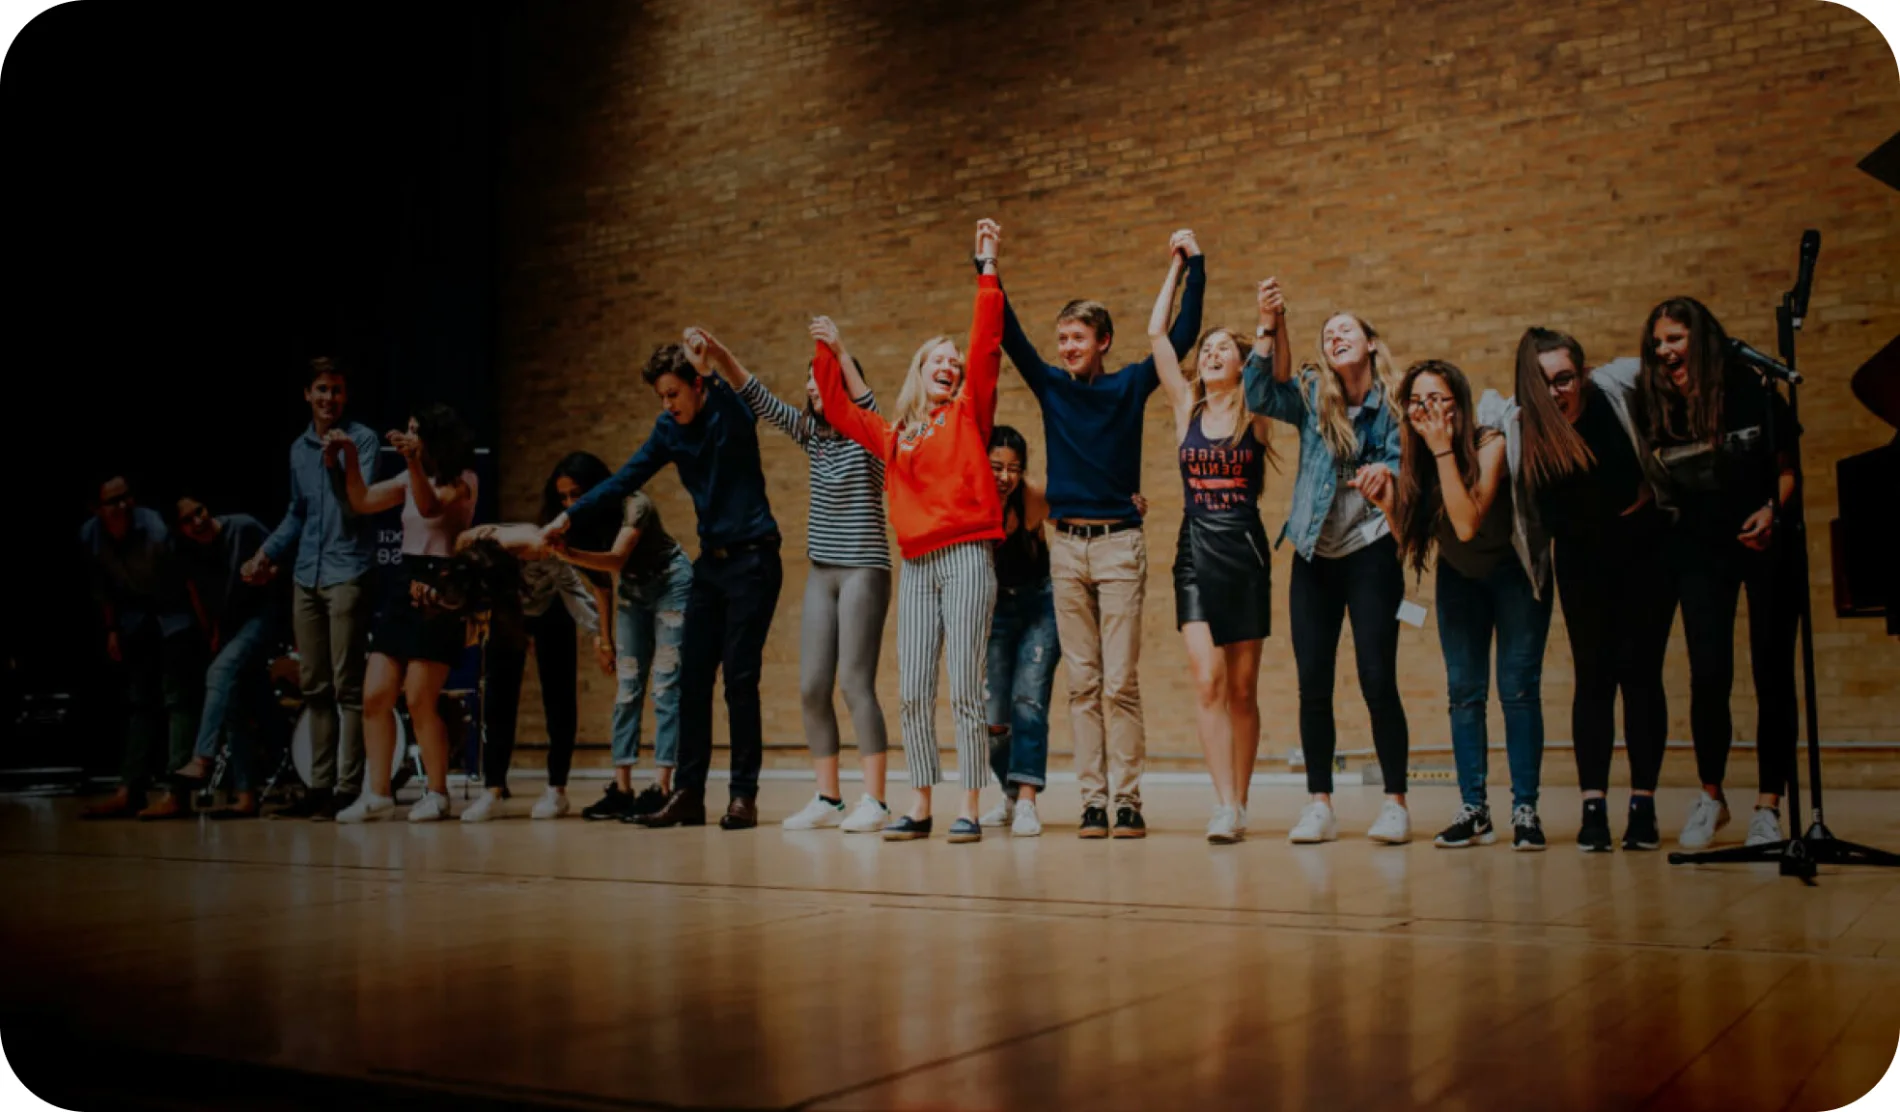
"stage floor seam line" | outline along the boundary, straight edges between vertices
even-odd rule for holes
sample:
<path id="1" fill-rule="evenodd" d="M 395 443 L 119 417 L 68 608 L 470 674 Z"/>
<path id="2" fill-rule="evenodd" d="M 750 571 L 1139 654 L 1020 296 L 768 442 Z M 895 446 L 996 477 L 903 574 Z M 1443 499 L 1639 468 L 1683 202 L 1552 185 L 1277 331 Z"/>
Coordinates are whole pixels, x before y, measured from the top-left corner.
<path id="1" fill-rule="evenodd" d="M 1013 903 L 1018 897 L 975 895 L 944 896 L 876 890 L 835 890 L 727 882 L 483 872 L 466 869 L 423 869 L 415 879 L 427 883 L 432 876 L 470 880 L 590 883 L 739 892 L 765 892 L 807 897 L 860 898 L 870 901 L 868 906 L 891 910 L 1015 915 L 1030 918 L 1044 917 L 1035 912 L 880 904 L 878 900 L 929 899 L 970 901 L 990 905 Z M 1325 936 L 1369 937 L 1378 935 L 1447 942 L 1496 941 L 1545 945 L 1580 945 L 1594 948 L 1700 952 L 1763 957 L 1793 957 L 1832 962 L 1886 965 L 1895 959 L 1873 955 L 1828 954 L 1809 951 L 1764 949 L 1754 946 L 1722 947 L 1719 942 L 1693 944 L 1651 940 L 1561 939 L 1514 936 L 1502 939 L 1480 932 L 1440 935 L 1408 935 L 1403 928 L 1422 923 L 1463 924 L 1487 921 L 1414 916 L 1401 923 L 1361 928 L 1322 925 L 1274 924 L 1278 929 Z M 9 849 L 0 852 L 7 857 L 73 858 L 114 861 L 139 860 L 201 866 L 331 871 L 385 876 L 407 872 L 403 867 L 304 862 L 263 862 L 168 855 Z M 1135 912 L 1157 912 L 1271 915 L 1305 917 L 1324 915 L 1361 919 L 1388 918 L 1370 913 L 1300 911 L 1295 909 L 1248 909 L 1194 905 L 1126 904 L 1095 900 L 1040 898 L 1033 902 L 1064 906 L 1111 909 L 1104 919 L 1126 917 Z M 1216 927 L 1254 927 L 1258 924 L 1176 919 L 1161 920 Z M 1755 892 L 1752 885 L 1748 893 L 1722 904 L 1725 908 Z M 1048 915 L 1052 918 L 1083 918 L 1079 916 Z"/>
<path id="2" fill-rule="evenodd" d="M 1685 1057 L 1682 1063 L 1633 1104 L 1638 1108 L 1649 1108 L 1659 1094 L 1665 1090 L 1679 1077 L 1695 1066 L 1710 1049 L 1718 1044 L 1732 1031 L 1746 1020 L 1784 982 L 1794 975 L 1798 967 L 1791 966 L 1759 993 L 1728 1023 L 1712 1034 L 1708 1040 Z"/>

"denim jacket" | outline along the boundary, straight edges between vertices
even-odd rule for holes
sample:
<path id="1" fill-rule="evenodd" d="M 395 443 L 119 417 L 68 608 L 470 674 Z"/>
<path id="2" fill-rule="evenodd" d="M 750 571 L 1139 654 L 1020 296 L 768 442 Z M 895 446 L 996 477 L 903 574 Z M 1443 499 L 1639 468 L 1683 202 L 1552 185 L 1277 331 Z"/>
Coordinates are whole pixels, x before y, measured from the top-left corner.
<path id="1" fill-rule="evenodd" d="M 1318 371 L 1307 369 L 1283 382 L 1275 381 L 1271 359 L 1254 354 L 1248 357 L 1242 378 L 1249 410 L 1298 427 L 1300 435 L 1300 459 L 1288 519 L 1276 544 L 1291 537 L 1301 558 L 1311 560 L 1336 491 L 1335 456 L 1320 432 L 1317 412 Z M 1384 463 L 1397 474 L 1401 459 L 1400 424 L 1381 381 L 1376 380 L 1353 424 L 1359 445 L 1358 464 Z"/>

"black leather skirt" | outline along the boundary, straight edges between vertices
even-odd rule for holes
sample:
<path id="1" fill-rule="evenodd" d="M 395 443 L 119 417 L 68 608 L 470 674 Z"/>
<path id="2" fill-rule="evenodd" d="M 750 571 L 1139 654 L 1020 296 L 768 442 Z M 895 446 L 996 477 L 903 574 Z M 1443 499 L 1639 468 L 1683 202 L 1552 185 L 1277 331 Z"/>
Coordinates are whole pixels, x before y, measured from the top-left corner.
<path id="1" fill-rule="evenodd" d="M 1207 622 L 1216 646 L 1267 638 L 1271 631 L 1271 569 L 1268 540 L 1258 512 L 1184 517 L 1179 536 L 1173 574 L 1178 629 L 1191 622 Z"/>

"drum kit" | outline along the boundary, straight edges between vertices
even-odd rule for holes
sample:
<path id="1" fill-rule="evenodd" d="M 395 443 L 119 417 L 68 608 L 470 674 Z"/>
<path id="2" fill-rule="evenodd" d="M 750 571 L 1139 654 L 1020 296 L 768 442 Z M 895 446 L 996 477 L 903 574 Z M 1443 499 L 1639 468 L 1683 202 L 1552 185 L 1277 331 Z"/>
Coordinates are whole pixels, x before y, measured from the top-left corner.
<path id="1" fill-rule="evenodd" d="M 256 758 L 259 770 L 270 769 L 263 779 L 261 797 L 268 801 L 312 783 L 314 756 L 312 711 L 303 705 L 299 658 L 294 645 L 282 644 L 268 664 L 269 696 L 258 728 L 259 748 Z M 397 741 L 392 754 L 391 791 L 398 792 L 412 779 L 423 774 L 422 756 L 406 705 L 399 698 L 395 711 Z M 451 771 L 467 763 L 461 759 L 472 721 L 468 703 L 475 689 L 444 689 L 437 704 L 448 733 Z M 200 800 L 207 803 L 225 780 L 230 760 L 229 742 L 220 745 L 211 772 L 200 789 Z"/>

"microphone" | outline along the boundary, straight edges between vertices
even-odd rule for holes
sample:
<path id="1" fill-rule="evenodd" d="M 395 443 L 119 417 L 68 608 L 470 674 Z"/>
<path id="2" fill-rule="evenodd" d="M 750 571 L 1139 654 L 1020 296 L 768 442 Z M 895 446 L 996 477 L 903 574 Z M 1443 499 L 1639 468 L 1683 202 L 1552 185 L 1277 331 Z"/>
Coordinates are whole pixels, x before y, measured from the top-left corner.
<path id="1" fill-rule="evenodd" d="M 1814 267 L 1820 247 L 1820 234 L 1818 230 L 1808 229 L 1803 234 L 1800 246 L 1798 276 L 1792 295 L 1791 315 L 1794 328 L 1801 328 L 1807 312 L 1812 283 Z"/>
<path id="2" fill-rule="evenodd" d="M 1804 379 L 1798 372 L 1738 339 L 1730 338 L 1727 345 L 1728 353 L 1731 357 L 1751 366 L 1769 378 L 1798 386 Z"/>

